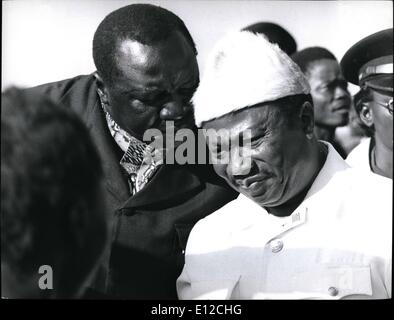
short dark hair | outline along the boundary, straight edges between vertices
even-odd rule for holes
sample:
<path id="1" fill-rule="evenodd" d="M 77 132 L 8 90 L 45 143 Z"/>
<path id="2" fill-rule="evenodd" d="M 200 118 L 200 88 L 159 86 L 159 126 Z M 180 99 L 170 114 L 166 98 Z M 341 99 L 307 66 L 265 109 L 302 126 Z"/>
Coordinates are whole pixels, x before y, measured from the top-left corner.
<path id="1" fill-rule="evenodd" d="M 54 103 L 44 96 L 34 94 L 15 88 L 11 88 L 2 93 L 1 120 L 1 259 L 18 278 L 35 274 L 44 260 L 47 264 L 54 263 L 58 255 L 66 252 L 71 256 L 76 254 L 76 239 L 69 234 L 75 234 L 75 226 L 69 214 L 73 211 L 81 215 L 86 213 L 77 209 L 79 204 L 93 214 L 96 204 L 98 187 L 101 183 L 102 171 L 99 157 L 87 130 L 80 119 L 70 110 Z"/>
<path id="2" fill-rule="evenodd" d="M 183 21 L 175 14 L 161 7 L 148 4 L 133 4 L 115 10 L 105 17 L 98 27 L 94 35 L 93 42 L 93 54 L 94 62 L 99 74 L 103 77 L 104 81 L 111 83 L 111 76 L 116 67 L 115 62 L 115 55 L 117 47 L 120 41 L 127 39 L 134 40 L 146 45 L 155 45 L 169 38 L 175 31 L 179 31 L 191 45 L 195 54 L 197 55 L 197 50 L 194 42 L 190 34 Z"/>
<path id="3" fill-rule="evenodd" d="M 279 107 L 276 110 L 278 114 L 282 115 L 281 118 L 288 127 L 293 127 L 295 123 L 299 123 L 299 116 L 301 108 L 305 102 L 309 102 L 313 107 L 313 102 L 311 94 L 298 94 L 296 95 L 292 95 L 279 99 L 274 103 Z"/>
<path id="4" fill-rule="evenodd" d="M 291 55 L 291 57 L 296 64 L 300 67 L 301 71 L 305 74 L 307 75 L 309 66 L 314 62 L 318 60 L 327 59 L 333 60 L 337 61 L 336 57 L 328 50 L 324 48 L 320 47 L 308 47 Z"/>
<path id="5" fill-rule="evenodd" d="M 278 44 L 281 50 L 285 52 L 289 55 L 293 54 L 297 49 L 297 44 L 295 40 L 289 32 L 279 25 L 274 23 L 268 22 L 257 22 L 246 27 L 241 30 L 248 31 L 257 34 L 262 34 L 266 35 L 270 42 Z"/>
<path id="6" fill-rule="evenodd" d="M 364 87 L 361 89 L 354 95 L 353 100 L 353 107 L 354 107 L 357 114 L 357 123 L 358 125 L 363 131 L 366 136 L 371 137 L 374 135 L 374 126 L 369 127 L 361 120 L 360 115 L 361 112 L 364 104 L 373 100 L 372 90 L 367 87 Z"/>

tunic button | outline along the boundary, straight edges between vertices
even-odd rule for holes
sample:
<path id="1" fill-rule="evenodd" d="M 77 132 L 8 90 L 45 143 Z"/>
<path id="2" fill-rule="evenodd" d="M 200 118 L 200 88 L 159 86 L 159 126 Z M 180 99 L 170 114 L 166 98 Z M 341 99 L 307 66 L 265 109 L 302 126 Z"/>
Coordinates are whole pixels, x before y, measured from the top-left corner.
<path id="1" fill-rule="evenodd" d="M 337 296 L 338 294 L 338 289 L 334 287 L 330 287 L 328 290 L 329 294 L 332 296 Z"/>
<path id="2" fill-rule="evenodd" d="M 276 253 L 282 250 L 283 246 L 284 245 L 282 240 L 278 239 L 275 239 L 270 242 L 271 250 L 274 253 Z"/>

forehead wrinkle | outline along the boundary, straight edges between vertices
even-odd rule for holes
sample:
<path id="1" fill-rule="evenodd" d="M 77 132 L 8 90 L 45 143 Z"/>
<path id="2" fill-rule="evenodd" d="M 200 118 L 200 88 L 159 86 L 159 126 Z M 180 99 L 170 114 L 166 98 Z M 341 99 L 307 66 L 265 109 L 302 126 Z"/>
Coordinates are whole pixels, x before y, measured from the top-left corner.
<path id="1" fill-rule="evenodd" d="M 134 40 L 127 39 L 121 41 L 118 46 L 116 53 L 117 59 L 119 61 L 125 62 L 125 64 L 131 67 L 135 65 L 141 65 L 146 66 L 150 64 L 150 59 L 148 59 L 148 46 L 142 44 Z"/>
<path id="2" fill-rule="evenodd" d="M 128 74 L 132 74 L 134 82 L 136 80 L 138 87 L 151 87 L 153 89 L 159 89 L 172 90 L 195 79 L 199 80 L 198 73 L 198 67 L 194 53 L 188 55 L 187 48 L 182 48 L 186 44 L 182 42 L 174 46 L 181 47 L 181 53 L 177 51 L 177 55 L 181 55 L 180 59 L 175 58 L 175 53 L 171 55 L 173 58 L 163 60 L 162 54 L 168 56 L 168 51 L 176 49 L 159 43 L 155 46 L 147 45 L 142 44 L 134 40 L 126 39 L 119 42 L 116 55 L 116 60 L 119 72 L 123 80 L 127 81 L 129 77 Z M 161 88 L 165 82 L 166 88 Z"/>
<path id="3" fill-rule="evenodd" d="M 116 60 L 117 62 L 117 74 L 114 81 L 115 86 L 119 88 L 119 90 L 124 91 L 129 91 L 134 89 L 140 91 L 145 91 L 150 92 L 150 91 L 159 89 L 164 79 L 162 73 L 159 72 L 149 60 L 147 55 L 143 54 L 142 55 L 140 60 L 132 59 L 128 59 L 124 56 L 118 56 Z M 139 63 L 146 63 L 145 65 Z M 134 63 L 137 61 L 138 63 Z"/>
<path id="4" fill-rule="evenodd" d="M 181 34 L 175 31 L 169 38 L 154 45 L 147 45 L 131 39 L 124 39 L 119 41 L 117 51 L 118 58 L 131 61 L 136 67 L 140 66 L 144 68 L 167 69 L 167 72 L 175 69 L 179 70 L 188 69 L 187 67 L 193 64 L 195 57 L 188 43 Z M 161 64 L 161 56 L 167 56 L 166 64 Z M 180 61 L 184 62 L 180 65 Z"/>
<path id="5" fill-rule="evenodd" d="M 131 91 L 136 91 L 144 93 L 149 93 L 160 89 L 160 83 L 159 79 L 152 81 L 152 78 L 147 78 L 142 74 L 134 73 L 134 79 L 129 79 L 126 75 L 122 73 L 118 79 L 119 81 L 114 81 L 114 86 L 117 90 L 122 92 L 127 93 Z M 137 81 L 134 80 L 137 78 Z"/>
<path id="6" fill-rule="evenodd" d="M 209 128 L 215 127 L 213 128 L 218 131 L 222 129 L 226 129 L 230 131 L 230 136 L 231 140 L 234 140 L 247 130 L 254 132 L 259 130 L 263 127 L 272 122 L 272 117 L 267 115 L 270 114 L 269 109 L 274 108 L 272 107 L 268 109 L 267 106 L 259 106 L 244 109 L 235 113 L 224 115 L 226 116 L 210 121 L 213 125 L 206 127 Z"/>
<path id="7" fill-rule="evenodd" d="M 279 123 L 279 117 L 278 119 L 279 113 L 277 109 L 281 107 L 276 105 L 272 103 L 267 103 L 260 105 L 254 106 L 250 108 L 251 114 L 250 112 L 251 123 L 248 129 L 252 130 L 253 129 L 257 130 L 263 127 L 265 128 L 274 126 Z"/>
<path id="8" fill-rule="evenodd" d="M 146 85 L 152 84 L 152 86 L 164 80 L 165 73 L 162 67 L 164 67 L 160 58 L 160 51 L 157 46 L 146 45 L 134 40 L 127 39 L 119 42 L 115 57 L 118 71 L 127 81 L 128 77 L 128 74 L 132 74 L 135 81 L 135 77 Z"/>

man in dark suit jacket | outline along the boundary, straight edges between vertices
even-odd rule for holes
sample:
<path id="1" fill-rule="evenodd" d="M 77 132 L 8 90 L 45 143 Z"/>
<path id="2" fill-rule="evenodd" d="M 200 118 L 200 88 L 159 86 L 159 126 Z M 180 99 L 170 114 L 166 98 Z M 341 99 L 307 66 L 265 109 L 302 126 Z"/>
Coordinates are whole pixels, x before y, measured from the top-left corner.
<path id="1" fill-rule="evenodd" d="M 183 266 L 183 256 L 187 238 L 192 227 L 198 220 L 213 212 L 237 196 L 219 179 L 208 165 L 171 165 L 152 162 L 146 167 L 144 157 L 147 145 L 142 138 L 145 130 L 155 128 L 164 131 L 167 121 L 173 121 L 175 130 L 182 128 L 194 128 L 194 114 L 190 100 L 199 83 L 199 75 L 195 45 L 183 21 L 171 12 L 157 6 L 142 4 L 134 4 L 119 9 L 109 14 L 101 23 L 95 33 L 93 43 L 93 58 L 98 71 L 92 74 L 26 89 L 43 93 L 73 109 L 80 115 L 90 131 L 102 159 L 106 184 L 106 198 L 109 208 L 108 213 L 112 221 L 112 242 L 106 253 L 88 297 L 106 297 L 140 299 L 176 299 L 175 284 Z"/>

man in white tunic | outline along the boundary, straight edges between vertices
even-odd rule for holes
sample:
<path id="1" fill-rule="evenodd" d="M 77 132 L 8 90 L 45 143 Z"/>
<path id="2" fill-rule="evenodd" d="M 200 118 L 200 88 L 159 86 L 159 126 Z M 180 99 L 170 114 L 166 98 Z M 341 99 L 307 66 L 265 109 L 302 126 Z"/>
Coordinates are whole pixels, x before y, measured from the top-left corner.
<path id="1" fill-rule="evenodd" d="M 216 173 L 241 194 L 238 198 L 197 223 L 193 229 L 188 240 L 183 271 L 177 281 L 177 291 L 180 299 L 322 299 L 365 298 L 381 299 L 391 297 L 391 245 L 392 239 L 391 180 L 364 171 L 350 168 L 329 143 L 318 141 L 313 134 L 314 117 L 309 85 L 301 71 L 278 46 L 270 43 L 263 36 L 245 32 L 239 32 L 225 37 L 214 49 L 201 83 L 193 99 L 198 123 L 211 132 L 207 140 Z M 239 144 L 240 136 L 250 137 Z"/>

